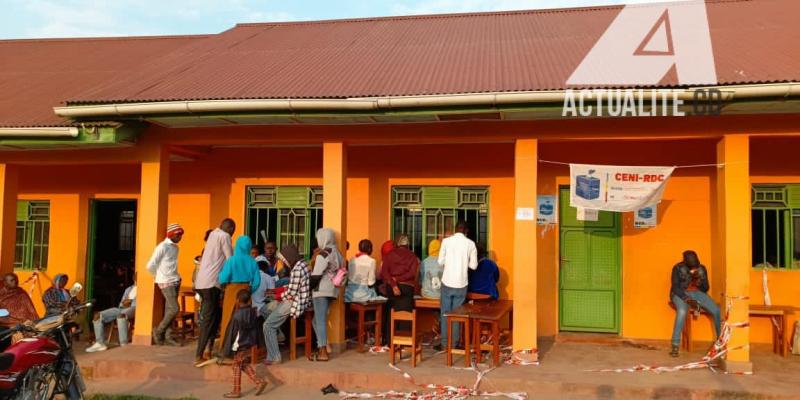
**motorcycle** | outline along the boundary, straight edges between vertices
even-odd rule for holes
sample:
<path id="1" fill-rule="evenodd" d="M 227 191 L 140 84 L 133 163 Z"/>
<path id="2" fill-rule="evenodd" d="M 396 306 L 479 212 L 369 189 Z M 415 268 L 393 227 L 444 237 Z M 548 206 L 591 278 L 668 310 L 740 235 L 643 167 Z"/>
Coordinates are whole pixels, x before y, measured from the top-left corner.
<path id="1" fill-rule="evenodd" d="M 25 337 L 7 348 L 0 356 L 0 399 L 29 400 L 50 400 L 59 394 L 64 395 L 67 400 L 82 400 L 86 388 L 72 349 L 73 329 L 77 328 L 74 318 L 83 310 L 91 307 L 92 303 L 88 302 L 83 304 L 68 306 L 66 311 L 61 314 L 45 318 L 30 324 L 20 324 L 5 333 L 6 338 L 18 332 L 23 333 Z M 70 290 L 70 304 L 83 287 L 77 282 Z M 0 308 L 0 316 L 8 315 L 8 311 Z"/>

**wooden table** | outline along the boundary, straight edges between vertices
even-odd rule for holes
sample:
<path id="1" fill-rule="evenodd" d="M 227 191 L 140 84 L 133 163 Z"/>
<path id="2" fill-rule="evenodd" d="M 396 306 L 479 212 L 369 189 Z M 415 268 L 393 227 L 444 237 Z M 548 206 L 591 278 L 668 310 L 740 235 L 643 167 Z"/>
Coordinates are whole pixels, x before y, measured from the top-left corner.
<path id="1" fill-rule="evenodd" d="M 465 358 L 465 366 L 470 368 L 471 364 L 470 333 L 471 326 L 470 315 L 472 310 L 473 304 L 466 303 L 442 316 L 447 319 L 447 341 L 446 358 L 447 366 L 452 366 L 452 358 L 453 354 L 463 354 Z M 464 350 L 454 348 L 453 337 L 453 329 L 455 324 L 464 324 Z"/>
<path id="2" fill-rule="evenodd" d="M 474 343 L 473 347 L 476 353 L 476 363 L 482 362 L 482 351 L 487 350 L 491 352 L 494 366 L 500 366 L 500 331 L 499 326 L 500 322 L 506 315 L 510 315 L 513 310 L 513 302 L 509 300 L 497 300 L 493 301 L 475 303 L 470 314 L 473 323 Z M 492 340 L 491 344 L 482 344 L 480 339 L 481 325 L 488 324 L 490 327 Z"/>
<path id="3" fill-rule="evenodd" d="M 374 327 L 376 345 L 380 345 L 382 338 L 382 328 L 383 310 L 386 300 L 381 300 L 377 301 L 371 301 L 364 303 L 349 303 L 352 311 L 356 312 L 358 316 L 357 323 L 357 333 L 358 351 L 363 353 L 367 327 L 370 326 Z M 375 311 L 375 319 L 371 321 L 366 321 L 365 314 L 369 311 Z"/>
<path id="4" fill-rule="evenodd" d="M 771 305 L 772 306 L 750 304 L 749 317 L 763 317 L 768 318 L 773 322 L 772 329 L 773 352 L 786 358 L 787 352 L 787 340 L 786 336 L 787 324 L 787 315 L 794 313 L 795 308 L 791 306 Z"/>
<path id="5" fill-rule="evenodd" d="M 420 309 L 435 309 L 437 310 L 441 308 L 439 299 L 433 299 L 423 298 L 415 298 L 415 308 Z"/>

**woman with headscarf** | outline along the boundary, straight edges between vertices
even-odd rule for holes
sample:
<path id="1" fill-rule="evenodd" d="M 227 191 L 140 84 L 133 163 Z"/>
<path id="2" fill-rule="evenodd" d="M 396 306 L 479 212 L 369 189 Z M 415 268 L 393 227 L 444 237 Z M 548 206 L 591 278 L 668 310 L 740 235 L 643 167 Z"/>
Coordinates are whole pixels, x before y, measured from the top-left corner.
<path id="1" fill-rule="evenodd" d="M 4 276 L 3 285 L 0 289 L 0 308 L 8 310 L 10 316 L 0 318 L 0 326 L 11 327 L 24 322 L 38 320 L 38 315 L 30 298 L 27 292 L 18 286 L 18 276 L 13 273 L 9 273 Z"/>
<path id="2" fill-rule="evenodd" d="M 328 361 L 329 357 L 327 349 L 327 321 L 330 302 L 338 297 L 339 289 L 333 284 L 333 278 L 340 267 L 344 266 L 345 261 L 337 246 L 334 231 L 328 228 L 322 228 L 317 231 L 316 235 L 319 251 L 315 259 L 314 267 L 311 276 L 312 300 L 314 311 L 313 327 L 316 334 L 318 351 L 316 361 Z"/>
<path id="3" fill-rule="evenodd" d="M 409 249 L 410 242 L 407 235 L 400 235 L 397 239 L 397 247 L 387 254 L 383 261 L 383 265 L 381 273 L 382 278 L 387 289 L 387 312 L 384 324 L 385 332 L 390 332 L 390 320 L 391 310 L 400 311 L 413 311 L 414 307 L 414 296 L 417 285 L 417 281 L 420 263 L 415 253 Z"/>
<path id="4" fill-rule="evenodd" d="M 429 244 L 427 249 L 428 253 L 428 257 L 423 261 L 420 270 L 421 295 L 425 298 L 436 299 L 440 299 L 441 285 L 441 280 L 443 273 L 443 266 L 439 264 L 438 259 L 441 243 L 439 240 L 432 240 Z"/>
<path id="5" fill-rule="evenodd" d="M 250 251 L 252 247 L 252 242 L 249 237 L 244 235 L 237 238 L 235 244 L 233 256 L 227 259 L 223 265 L 219 275 L 219 284 L 224 287 L 222 313 L 222 326 L 226 333 L 222 343 L 227 343 L 229 327 L 229 323 L 237 304 L 237 294 L 239 290 L 246 289 L 253 293 L 259 288 L 261 281 L 260 271 L 255 260 L 250 255 Z"/>
<path id="6" fill-rule="evenodd" d="M 45 317 L 61 314 L 66 310 L 71 301 L 71 296 L 68 290 L 65 288 L 68 282 L 69 277 L 65 274 L 57 274 L 53 280 L 51 287 L 44 292 L 42 300 L 45 306 Z"/>

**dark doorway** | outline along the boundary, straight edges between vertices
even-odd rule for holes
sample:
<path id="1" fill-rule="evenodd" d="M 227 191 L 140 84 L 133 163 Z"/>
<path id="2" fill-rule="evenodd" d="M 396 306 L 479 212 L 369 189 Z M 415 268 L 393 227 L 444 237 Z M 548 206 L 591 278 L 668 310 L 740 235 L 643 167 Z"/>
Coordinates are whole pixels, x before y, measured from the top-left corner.
<path id="1" fill-rule="evenodd" d="M 94 200 L 91 204 L 90 241 L 88 267 L 89 284 L 87 290 L 89 297 L 95 299 L 94 309 L 99 310 L 117 306 L 125 289 L 133 283 L 135 267 L 136 231 L 136 200 Z"/>

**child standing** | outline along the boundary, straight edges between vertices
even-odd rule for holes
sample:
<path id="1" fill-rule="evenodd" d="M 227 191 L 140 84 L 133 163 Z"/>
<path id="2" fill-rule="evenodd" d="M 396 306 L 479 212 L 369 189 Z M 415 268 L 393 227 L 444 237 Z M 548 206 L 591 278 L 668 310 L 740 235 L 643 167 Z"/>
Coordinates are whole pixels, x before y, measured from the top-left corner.
<path id="1" fill-rule="evenodd" d="M 230 323 L 230 331 L 231 343 L 226 343 L 225 349 L 226 357 L 233 356 L 233 390 L 223 396 L 227 398 L 241 398 L 241 373 L 245 372 L 256 385 L 256 395 L 260 395 L 268 384 L 256 375 L 255 371 L 251 364 L 250 358 L 251 348 L 258 345 L 259 334 L 258 330 L 257 311 L 251 306 L 251 295 L 249 289 L 241 289 L 236 294 L 237 305 Z"/>

